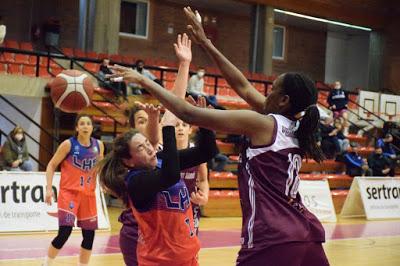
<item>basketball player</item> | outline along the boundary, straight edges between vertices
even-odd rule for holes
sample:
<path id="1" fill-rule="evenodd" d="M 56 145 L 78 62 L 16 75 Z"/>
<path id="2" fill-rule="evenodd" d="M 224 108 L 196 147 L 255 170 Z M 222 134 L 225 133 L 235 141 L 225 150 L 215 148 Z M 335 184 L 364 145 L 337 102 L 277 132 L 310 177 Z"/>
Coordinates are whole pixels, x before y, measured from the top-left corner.
<path id="1" fill-rule="evenodd" d="M 305 208 L 298 193 L 299 172 L 303 158 L 313 158 L 319 163 L 324 157 L 316 143 L 314 135 L 319 121 L 319 113 L 316 106 L 317 92 L 313 82 L 306 76 L 296 73 L 284 73 L 274 81 L 271 93 L 266 97 L 251 90 L 245 92 L 248 101 L 252 101 L 260 113 L 248 110 L 212 110 L 197 108 L 178 98 L 161 87 L 132 70 L 116 65 L 114 77 L 122 77 L 125 81 L 139 83 L 158 99 L 169 110 L 188 123 L 229 133 L 247 136 L 241 156 L 239 170 L 239 191 L 243 213 L 242 246 L 237 261 L 237 265 L 329 265 L 321 243 L 325 241 L 324 230 L 318 219 Z M 243 76 L 228 60 L 224 60 L 219 67 L 229 73 L 229 79 L 244 83 Z M 202 30 L 193 12 L 189 9 L 185 9 L 192 32 Z M 205 45 L 211 46 L 211 42 L 207 40 Z"/>
<path id="2" fill-rule="evenodd" d="M 138 265 L 197 265 L 197 255 L 200 245 L 194 230 L 193 215 L 188 190 L 180 175 L 180 170 L 190 168 L 205 162 L 212 158 L 218 151 L 213 132 L 204 129 L 200 129 L 198 146 L 177 152 L 174 125 L 175 127 L 177 120 L 175 116 L 168 112 L 163 117 L 163 151 L 156 154 L 155 150 L 146 137 L 136 131 L 130 131 L 117 138 L 114 142 L 113 151 L 100 163 L 100 180 L 102 185 L 120 197 L 131 206 L 135 218 L 139 225 L 139 238 L 137 246 Z"/>
<path id="3" fill-rule="evenodd" d="M 188 188 L 191 197 L 196 235 L 198 234 L 198 230 L 200 217 L 200 209 L 199 205 L 205 205 L 208 200 L 208 195 L 209 189 L 207 164 L 202 165 L 183 170 L 181 176 Z M 162 146 L 159 134 L 159 110 L 148 104 L 142 104 L 137 102 L 138 107 L 132 109 L 130 115 L 130 125 L 148 138 L 154 148 L 158 151 L 162 151 Z M 121 213 L 119 220 L 123 225 L 121 228 L 119 241 L 125 264 L 128 266 L 134 266 L 138 265 L 137 261 L 136 250 L 138 235 L 138 227 L 130 207 Z M 178 73 L 174 85 L 173 93 L 180 97 L 184 97 L 187 85 L 188 75 L 191 58 L 191 43 L 186 34 L 178 35 L 177 42 L 174 46 L 176 55 L 180 63 Z M 176 134 L 178 149 L 184 149 L 189 147 L 189 136 L 191 132 L 191 126 L 179 120 L 176 129 Z"/>
<path id="4" fill-rule="evenodd" d="M 61 176 L 58 200 L 58 218 L 59 226 L 58 233 L 50 245 L 44 264 L 45 266 L 52 265 L 53 261 L 71 234 L 76 218 L 77 224 L 82 230 L 83 239 L 81 246 L 79 260 L 79 265 L 88 265 L 91 254 L 95 232 L 98 226 L 95 191 L 96 185 L 96 173 L 93 168 L 97 161 L 103 158 L 104 146 L 102 142 L 91 137 L 93 126 L 91 118 L 86 115 L 78 115 L 75 124 L 77 135 L 68 139 L 61 143 L 47 167 L 46 172 L 47 185 L 46 190 L 46 203 L 51 206 L 53 197 L 52 186 L 53 175 L 56 169 L 61 163 Z"/>

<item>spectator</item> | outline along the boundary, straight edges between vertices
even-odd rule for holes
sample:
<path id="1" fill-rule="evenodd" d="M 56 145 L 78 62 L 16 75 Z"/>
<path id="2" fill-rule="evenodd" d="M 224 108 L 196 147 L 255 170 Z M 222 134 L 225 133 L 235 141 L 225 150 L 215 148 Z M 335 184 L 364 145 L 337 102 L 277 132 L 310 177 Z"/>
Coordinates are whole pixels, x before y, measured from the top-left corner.
<path id="1" fill-rule="evenodd" d="M 339 152 L 341 153 L 346 152 L 349 147 L 349 141 L 345 136 L 343 133 L 343 123 L 341 118 L 336 118 L 334 124 L 335 129 L 330 133 L 337 138 L 337 143 Z"/>
<path id="2" fill-rule="evenodd" d="M 6 33 L 6 26 L 4 25 L 2 16 L 0 16 L 0 46 L 4 41 Z"/>
<path id="3" fill-rule="evenodd" d="M 204 81 L 205 69 L 202 67 L 200 67 L 197 72 L 196 74 L 192 75 L 190 79 L 189 78 L 188 89 L 188 94 L 197 97 L 201 95 L 205 96 L 204 91 Z"/>
<path id="4" fill-rule="evenodd" d="M 388 176 L 391 170 L 390 168 L 391 164 L 387 157 L 383 155 L 383 151 L 381 147 L 377 146 L 376 145 L 374 153 L 371 154 L 368 159 L 368 164 L 371 169 L 374 176 Z"/>
<path id="5" fill-rule="evenodd" d="M 327 159 L 334 159 L 338 153 L 340 153 L 341 150 L 339 142 L 337 136 L 337 130 L 332 124 L 332 119 L 331 117 L 327 117 L 323 119 L 322 118 L 319 126 L 320 128 L 319 132 L 321 141 L 321 148 Z"/>
<path id="6" fill-rule="evenodd" d="M 117 97 L 122 96 L 123 96 L 125 100 L 127 100 L 126 96 L 127 96 L 126 86 L 125 82 L 111 82 L 111 81 L 107 79 L 107 75 L 109 75 L 113 74 L 113 71 L 107 66 L 110 66 L 110 61 L 108 58 L 104 58 L 100 67 L 99 73 L 99 76 L 103 83 L 102 86 L 109 90 L 112 90 Z"/>
<path id="7" fill-rule="evenodd" d="M 141 59 L 140 59 L 136 61 L 135 66 L 136 66 L 135 69 L 137 71 L 144 76 L 152 80 L 161 85 L 162 85 L 161 81 L 157 79 L 153 73 L 147 69 L 144 68 L 145 64 L 145 62 Z M 132 89 L 132 93 L 140 95 L 141 94 L 148 94 L 147 91 L 138 84 L 134 83 L 130 83 L 128 84 Z"/>
<path id="8" fill-rule="evenodd" d="M 327 100 L 329 105 L 329 109 L 333 111 L 334 117 L 335 118 L 339 117 L 343 117 L 344 121 L 343 120 L 344 134 L 347 135 L 348 133 L 348 126 L 347 122 L 348 116 L 347 112 L 348 96 L 346 91 L 342 89 L 340 81 L 336 81 L 334 85 L 334 89 L 330 91 L 329 95 Z"/>
<path id="9" fill-rule="evenodd" d="M 385 138 L 382 138 L 378 139 L 377 144 L 377 146 L 381 147 L 383 152 L 383 154 L 391 163 L 390 167 L 391 169 L 390 173 L 389 174 L 390 176 L 394 176 L 395 174 L 395 168 L 397 159 L 397 155 L 393 143 L 392 145 L 393 140 L 393 136 L 389 133 L 385 135 Z"/>
<path id="10" fill-rule="evenodd" d="M 350 146 L 348 151 L 344 154 L 344 161 L 346 165 L 346 174 L 353 177 L 356 176 L 371 176 L 373 171 L 369 168 L 367 160 L 361 157 L 356 151 L 353 146 Z"/>
<path id="11" fill-rule="evenodd" d="M 11 171 L 32 171 L 32 164 L 29 159 L 29 153 L 27 147 L 24 130 L 21 126 L 16 126 L 10 133 L 7 137 L 7 141 L 3 145 L 2 151 L 5 164 L 5 169 Z"/>

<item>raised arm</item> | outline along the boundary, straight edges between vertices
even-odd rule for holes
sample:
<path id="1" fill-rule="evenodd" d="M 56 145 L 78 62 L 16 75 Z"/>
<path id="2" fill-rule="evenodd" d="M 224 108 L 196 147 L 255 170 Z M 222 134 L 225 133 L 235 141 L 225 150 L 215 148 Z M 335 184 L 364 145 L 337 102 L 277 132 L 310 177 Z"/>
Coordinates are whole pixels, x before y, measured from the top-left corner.
<path id="1" fill-rule="evenodd" d="M 258 112 L 262 113 L 264 108 L 265 96 L 255 89 L 241 72 L 241 71 L 232 64 L 212 43 L 206 36 L 203 28 L 200 21 L 196 18 L 196 14 L 188 7 L 185 7 L 184 11 L 189 23 L 188 29 L 193 36 L 196 41 L 203 47 L 219 68 L 222 74 L 229 84 L 237 93 L 243 99 Z"/>
<path id="2" fill-rule="evenodd" d="M 156 83 L 141 75 L 137 72 L 131 69 L 116 65 L 112 68 L 117 72 L 111 77 L 123 77 L 124 81 L 138 83 L 145 88 L 163 104 L 166 108 L 172 112 L 178 117 L 187 123 L 228 133 L 248 135 L 251 138 L 254 145 L 270 144 L 275 123 L 274 119 L 270 116 L 266 116 L 256 112 L 248 110 L 213 110 L 196 107 L 177 97 L 170 92 L 166 90 Z"/>

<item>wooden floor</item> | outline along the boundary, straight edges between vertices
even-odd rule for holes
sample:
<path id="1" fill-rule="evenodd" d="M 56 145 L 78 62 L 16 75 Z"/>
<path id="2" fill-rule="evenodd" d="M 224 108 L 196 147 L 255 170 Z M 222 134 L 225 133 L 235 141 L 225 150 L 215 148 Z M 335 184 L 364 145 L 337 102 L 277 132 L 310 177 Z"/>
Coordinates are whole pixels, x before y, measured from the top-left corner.
<path id="1" fill-rule="evenodd" d="M 400 221 L 380 222 L 368 222 L 363 219 L 339 219 L 338 224 L 330 224 L 324 225 L 330 228 L 337 228 L 332 230 L 328 229 L 326 232 L 331 231 L 329 238 L 324 246 L 331 265 L 344 266 L 364 266 L 368 265 L 373 266 L 391 266 L 400 265 L 400 236 L 399 231 Z M 200 254 L 200 265 L 216 265 L 220 266 L 231 265 L 235 265 L 235 261 L 239 247 L 237 244 L 241 223 L 241 218 L 202 218 L 200 227 L 201 232 L 208 233 L 201 236 L 206 247 L 201 249 Z M 8 235 L 0 236 L 0 258 L 7 257 L 5 252 L 15 252 L 15 249 L 10 248 L 13 241 L 19 241 L 18 240 L 35 243 L 34 241 L 49 243 L 54 235 L 54 234 L 40 234 Z M 41 248 L 35 245 L 31 249 L 37 249 L 40 256 L 36 254 L 35 259 L 26 255 L 27 249 L 22 249 L 17 257 L 12 259 L 4 259 L 0 260 L 0 265 L 41 265 L 42 257 L 45 253 L 45 247 Z M 114 251 L 97 254 L 93 255 L 91 261 L 90 265 L 123 265 L 122 256 L 114 246 Z M 109 232 L 99 232 L 96 236 L 98 240 L 110 237 L 116 237 L 120 229 L 120 225 L 117 220 L 120 209 L 110 208 L 110 219 L 112 222 L 112 230 Z M 57 258 L 55 265 L 76 265 L 77 259 L 77 255 L 62 255 Z M 338 234 L 337 225 L 345 226 L 342 228 L 358 228 L 359 232 L 359 236 L 355 238 L 347 238 L 344 230 Z M 231 234 L 235 239 L 228 244 L 208 243 L 208 239 L 219 238 L 219 233 L 224 234 L 229 238 Z M 77 242 L 80 237 L 79 233 L 74 233 L 73 235 Z M 387 230 L 395 232 L 392 236 Z M 365 237 L 361 236 L 366 233 Z"/>

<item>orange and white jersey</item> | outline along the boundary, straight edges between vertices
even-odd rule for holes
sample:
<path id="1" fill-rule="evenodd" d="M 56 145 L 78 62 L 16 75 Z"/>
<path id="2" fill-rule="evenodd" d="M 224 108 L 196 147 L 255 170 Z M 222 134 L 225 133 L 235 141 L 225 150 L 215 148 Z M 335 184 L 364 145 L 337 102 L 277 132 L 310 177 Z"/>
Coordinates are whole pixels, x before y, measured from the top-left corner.
<path id="1" fill-rule="evenodd" d="M 61 166 L 61 173 L 60 190 L 64 189 L 69 190 L 81 191 L 87 193 L 85 194 L 90 194 L 94 193 L 96 186 L 96 173 L 93 169 L 98 159 L 100 153 L 100 149 L 99 144 L 97 140 L 92 137 L 90 141 L 90 146 L 86 147 L 80 144 L 76 137 L 72 137 L 68 140 L 71 142 L 71 149 L 69 153 L 62 163 Z"/>

